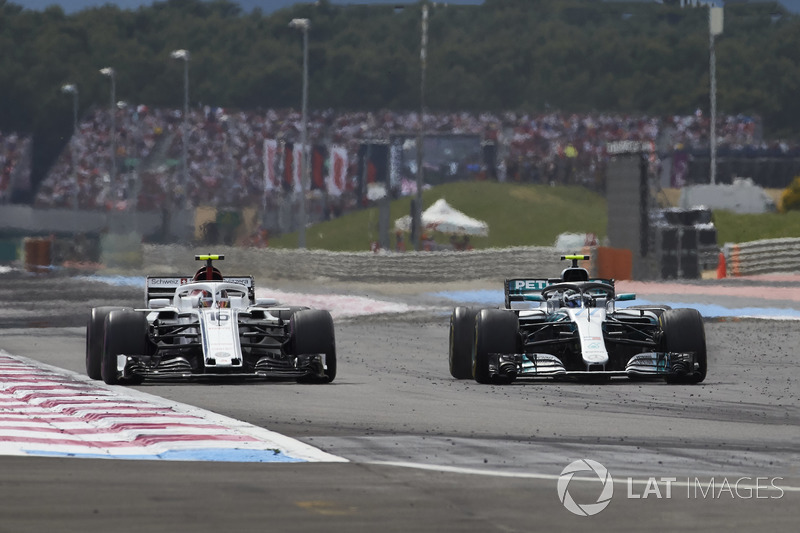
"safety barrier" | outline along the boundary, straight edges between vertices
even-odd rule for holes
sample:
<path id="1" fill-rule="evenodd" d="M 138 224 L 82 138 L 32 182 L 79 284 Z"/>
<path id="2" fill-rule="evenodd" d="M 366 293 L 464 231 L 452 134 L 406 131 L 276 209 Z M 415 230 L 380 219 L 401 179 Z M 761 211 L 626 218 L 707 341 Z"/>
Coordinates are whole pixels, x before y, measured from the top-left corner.
<path id="1" fill-rule="evenodd" d="M 725 256 L 728 276 L 739 276 L 783 272 L 795 272 L 800 271 L 800 238 L 781 238 L 752 241 L 743 243 L 727 244 L 722 248 Z"/>
<path id="2" fill-rule="evenodd" d="M 410 252 L 401 253 L 335 252 L 312 250 L 263 249 L 216 246 L 201 250 L 179 246 L 145 245 L 143 261 L 146 269 L 156 265 L 161 272 L 147 272 L 154 274 L 175 274 L 192 273 L 200 266 L 194 259 L 194 254 L 207 253 L 225 254 L 225 261 L 219 264 L 222 271 L 234 274 L 251 274 L 262 280 L 272 279 L 357 281 L 390 283 L 419 281 L 452 282 L 486 279 L 499 280 L 516 277 L 550 277 L 558 275 L 569 264 L 559 260 L 564 253 L 550 247 L 522 247 L 466 251 Z"/>
<path id="3" fill-rule="evenodd" d="M 235 274 L 251 274 L 261 279 L 361 281 L 387 283 L 428 281 L 433 282 L 453 282 L 486 279 L 499 280 L 516 277 L 549 277 L 558 275 L 567 264 L 559 259 L 565 253 L 552 247 L 526 247 L 465 251 L 386 253 L 242 248 L 216 246 L 206 249 L 168 245 L 144 245 L 142 262 L 145 269 L 151 274 L 192 274 L 199 266 L 193 254 L 212 252 L 226 254 L 226 259 L 220 266 L 224 272 Z M 733 276 L 800 271 L 800 238 L 764 240 L 725 245 L 724 250 L 728 276 Z M 591 253 L 596 268 L 596 248 Z M 591 262 L 581 266 L 591 268 Z"/>

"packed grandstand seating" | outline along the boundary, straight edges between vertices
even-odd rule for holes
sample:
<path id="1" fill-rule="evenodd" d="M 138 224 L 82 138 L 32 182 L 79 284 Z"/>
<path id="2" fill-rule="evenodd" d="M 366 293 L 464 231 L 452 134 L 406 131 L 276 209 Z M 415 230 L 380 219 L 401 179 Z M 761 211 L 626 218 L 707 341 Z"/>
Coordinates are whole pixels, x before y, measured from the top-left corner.
<path id="1" fill-rule="evenodd" d="M 284 188 L 265 188 L 265 141 L 296 143 L 301 139 L 301 114 L 293 110 L 239 111 L 208 107 L 191 109 L 188 119 L 187 174 L 184 180 L 182 165 L 182 110 L 129 105 L 116 109 L 115 172 L 110 169 L 111 134 L 109 109 L 96 108 L 84 115 L 77 132 L 39 187 L 34 202 L 36 207 L 77 207 L 83 209 L 161 209 L 167 200 L 173 205 L 251 206 L 278 199 Z M 470 134 L 496 146 L 494 168 L 474 164 L 475 176 L 509 181 L 579 183 L 597 187 L 602 185 L 606 155 L 605 146 L 608 141 L 633 140 L 656 143 L 667 137 L 671 149 L 690 151 L 708 150 L 708 117 L 700 112 L 686 116 L 655 117 L 600 113 L 531 115 L 514 113 L 460 113 L 425 113 L 423 129 L 429 133 L 460 135 Z M 344 148 L 347 154 L 345 191 L 356 191 L 358 149 L 368 139 L 385 139 L 398 132 L 418 132 L 420 113 L 387 111 L 338 113 L 331 110 L 311 111 L 308 124 L 308 144 Z M 738 114 L 719 118 L 719 151 L 789 152 L 794 149 L 784 144 L 767 144 L 762 141 L 760 120 Z M 14 158 L 16 135 L 0 135 L 0 161 L 4 162 L 0 184 L 0 196 L 7 185 L 7 161 Z"/>
<path id="2" fill-rule="evenodd" d="M 22 137 L 15 133 L 4 134 L 0 131 L 0 204 L 9 202 L 13 189 L 24 189 L 29 186 L 30 172 L 29 157 L 31 146 L 31 137 Z"/>

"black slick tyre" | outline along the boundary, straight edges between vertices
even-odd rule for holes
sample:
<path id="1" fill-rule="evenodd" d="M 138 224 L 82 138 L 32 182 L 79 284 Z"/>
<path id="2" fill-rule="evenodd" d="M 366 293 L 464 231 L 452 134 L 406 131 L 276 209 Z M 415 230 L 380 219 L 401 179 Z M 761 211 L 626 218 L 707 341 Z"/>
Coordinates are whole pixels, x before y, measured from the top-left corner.
<path id="1" fill-rule="evenodd" d="M 98 380 L 102 379 L 101 370 L 105 325 L 106 318 L 111 311 L 123 309 L 124 308 L 109 306 L 92 308 L 87 324 L 86 331 L 86 349 L 85 362 L 86 372 L 89 377 L 94 380 Z"/>
<path id="2" fill-rule="evenodd" d="M 290 319 L 291 341 L 290 339 L 293 355 L 324 353 L 326 363 L 325 378 L 314 377 L 297 379 L 301 382 L 320 383 L 329 383 L 335 379 L 337 371 L 337 365 L 334 326 L 332 318 L 328 310 L 302 309 L 293 313 Z"/>
<path id="3" fill-rule="evenodd" d="M 473 377 L 472 368 L 472 353 L 475 330 L 475 319 L 479 309 L 464 307 L 455 307 L 450 319 L 449 344 L 449 367 L 451 375 L 457 379 L 469 379 Z"/>
<path id="4" fill-rule="evenodd" d="M 123 381 L 117 375 L 117 356 L 121 354 L 140 355 L 148 355 L 148 335 L 147 331 L 148 325 L 146 317 L 143 313 L 122 309 L 124 310 L 112 310 L 106 318 L 101 367 L 101 374 L 103 381 L 107 384 L 119 384 Z M 127 383 L 136 383 L 142 379 L 130 378 Z"/>
<path id="5" fill-rule="evenodd" d="M 661 326 L 663 333 L 663 347 L 666 352 L 695 352 L 697 368 L 691 372 L 684 375 L 667 376 L 667 382 L 675 384 L 694 384 L 702 382 L 706 378 L 707 368 L 707 361 L 706 340 L 702 316 L 697 310 L 689 308 L 667 310 L 660 318 Z"/>
<path id="6" fill-rule="evenodd" d="M 515 378 L 507 377 L 498 377 L 493 380 L 489 372 L 489 362 L 490 354 L 496 353 L 503 354 L 511 354 L 516 353 L 519 324 L 517 315 L 513 312 L 499 309 L 483 309 L 476 315 L 473 355 L 472 359 L 473 365 L 473 377 L 478 383 L 485 384 L 493 383 L 502 384 L 510 383 Z"/>

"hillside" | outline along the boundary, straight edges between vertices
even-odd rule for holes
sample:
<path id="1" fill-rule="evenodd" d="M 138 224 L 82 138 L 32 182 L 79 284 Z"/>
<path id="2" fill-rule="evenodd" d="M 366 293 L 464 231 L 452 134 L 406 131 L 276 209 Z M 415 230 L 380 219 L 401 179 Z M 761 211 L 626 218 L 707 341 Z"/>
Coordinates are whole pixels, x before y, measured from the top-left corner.
<path id="1" fill-rule="evenodd" d="M 606 236 L 607 206 L 605 197 L 581 187 L 572 187 L 484 182 L 460 182 L 435 187 L 423 193 L 424 209 L 442 197 L 455 208 L 474 218 L 487 222 L 489 226 L 489 237 L 473 237 L 469 241 L 475 249 L 518 246 L 553 246 L 558 235 L 565 232 L 582 233 L 595 233 L 600 241 Z M 312 249 L 323 249 L 335 251 L 368 251 L 371 243 L 378 240 L 378 208 L 371 208 L 348 214 L 337 219 L 310 226 L 307 232 L 307 248 Z M 715 211 L 714 216 L 720 245 L 729 242 L 733 243 L 772 238 L 797 237 L 800 233 L 800 212 L 739 215 L 725 211 Z M 402 198 L 391 203 L 391 220 L 393 224 L 396 219 L 410 213 L 410 198 Z M 295 248 L 297 244 L 297 233 L 291 233 L 272 239 L 269 246 L 283 248 Z M 438 243 L 446 244 L 450 241 L 447 235 L 433 234 Z M 677 191 L 667 190 L 666 196 L 676 201 L 678 197 Z M 392 227 L 391 246 L 395 246 L 394 232 Z"/>
<path id="2" fill-rule="evenodd" d="M 543 185 L 504 184 L 492 182 L 458 182 L 435 187 L 423 193 L 423 209 L 442 197 L 453 207 L 472 217 L 487 222 L 490 228 L 488 237 L 474 237 L 469 240 L 474 248 L 521 246 L 552 246 L 559 234 L 565 232 L 585 233 L 594 232 L 601 239 L 606 233 L 606 202 L 602 196 L 581 187 L 552 187 Z M 371 241 L 378 241 L 378 208 L 369 208 L 329 221 L 311 226 L 307 232 L 307 245 L 309 249 L 324 249 L 342 251 L 369 251 Z M 391 203 L 391 221 L 410 213 L 410 198 L 402 198 Z M 293 233 L 271 240 L 270 246 L 292 248 L 297 246 L 297 235 Z M 448 235 L 434 234 L 435 240 L 440 243 L 448 243 Z M 393 230 L 391 245 L 395 245 Z"/>

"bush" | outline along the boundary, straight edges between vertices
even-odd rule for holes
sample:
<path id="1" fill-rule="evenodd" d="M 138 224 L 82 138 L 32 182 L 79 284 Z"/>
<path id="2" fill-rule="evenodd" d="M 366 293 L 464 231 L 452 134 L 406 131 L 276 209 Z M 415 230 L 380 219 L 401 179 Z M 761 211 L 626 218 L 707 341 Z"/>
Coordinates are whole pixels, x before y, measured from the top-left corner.
<path id="1" fill-rule="evenodd" d="M 780 200 L 780 207 L 779 205 L 780 212 L 786 212 L 792 210 L 800 210 L 800 176 L 796 176 L 788 187 L 782 192 Z"/>

